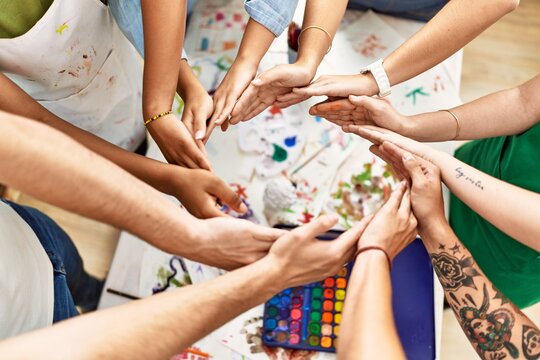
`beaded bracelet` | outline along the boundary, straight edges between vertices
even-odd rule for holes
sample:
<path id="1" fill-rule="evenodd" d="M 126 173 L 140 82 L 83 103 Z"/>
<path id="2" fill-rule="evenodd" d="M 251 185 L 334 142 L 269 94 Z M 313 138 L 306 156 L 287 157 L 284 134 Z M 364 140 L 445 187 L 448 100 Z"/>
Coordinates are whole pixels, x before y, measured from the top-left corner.
<path id="1" fill-rule="evenodd" d="M 378 250 L 383 252 L 386 257 L 388 263 L 389 269 L 390 271 L 392 268 L 392 262 L 390 258 L 390 257 L 385 249 L 379 246 L 367 246 L 357 250 L 356 256 L 357 256 L 361 253 L 370 250 Z"/>
<path id="2" fill-rule="evenodd" d="M 152 122 L 162 117 L 172 114 L 172 110 L 169 110 L 169 111 L 161 113 L 150 118 L 144 121 L 144 125 L 146 126 Z"/>

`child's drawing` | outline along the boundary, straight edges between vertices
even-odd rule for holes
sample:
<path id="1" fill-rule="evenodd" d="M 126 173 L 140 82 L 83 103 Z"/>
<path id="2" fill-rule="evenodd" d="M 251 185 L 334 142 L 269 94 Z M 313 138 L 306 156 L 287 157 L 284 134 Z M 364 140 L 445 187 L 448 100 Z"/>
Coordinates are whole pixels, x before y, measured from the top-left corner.
<path id="1" fill-rule="evenodd" d="M 255 165 L 255 170 L 257 174 L 263 177 L 269 177 L 277 175 L 281 172 L 288 169 L 300 156 L 305 142 L 305 136 L 302 130 L 306 115 L 302 113 L 303 108 L 298 106 L 294 106 L 288 109 L 280 109 L 276 107 L 271 107 L 253 119 L 248 122 L 239 123 L 238 138 L 238 143 L 241 150 L 247 153 L 256 153 L 260 155 L 259 161 Z"/>
<path id="2" fill-rule="evenodd" d="M 162 251 L 152 247 L 148 247 L 145 252 L 142 259 L 139 286 L 139 293 L 141 297 L 145 297 L 172 289 L 190 285 L 192 282 L 184 259 L 180 257 L 168 254 Z"/>
<path id="3" fill-rule="evenodd" d="M 248 220 L 255 223 L 260 223 L 256 216 L 248 199 L 249 198 L 246 191 L 246 187 L 238 183 L 230 183 L 230 187 L 234 189 L 235 193 L 237 194 L 248 209 L 247 213 L 240 214 L 231 209 L 225 204 L 220 210 L 227 214 L 236 218 Z"/>

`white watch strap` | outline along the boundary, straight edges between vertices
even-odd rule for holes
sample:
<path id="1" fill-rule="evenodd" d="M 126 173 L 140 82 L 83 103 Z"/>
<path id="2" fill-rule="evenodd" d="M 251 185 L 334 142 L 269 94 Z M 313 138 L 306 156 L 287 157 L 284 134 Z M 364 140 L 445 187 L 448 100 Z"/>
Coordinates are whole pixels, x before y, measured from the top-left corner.
<path id="1" fill-rule="evenodd" d="M 383 66 L 383 59 L 380 59 L 375 62 L 360 70 L 360 72 L 363 73 L 371 72 L 377 84 L 379 91 L 379 97 L 384 97 L 390 95 L 391 91 L 391 88 L 389 80 L 385 70 Z"/>

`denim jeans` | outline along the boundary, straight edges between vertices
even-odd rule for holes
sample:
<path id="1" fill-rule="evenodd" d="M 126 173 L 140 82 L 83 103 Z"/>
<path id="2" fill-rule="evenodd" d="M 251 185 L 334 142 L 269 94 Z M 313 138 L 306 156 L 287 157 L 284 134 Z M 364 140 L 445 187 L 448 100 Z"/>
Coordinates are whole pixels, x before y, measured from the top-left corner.
<path id="1" fill-rule="evenodd" d="M 84 310 L 94 310 L 97 306 L 104 283 L 86 273 L 83 267 L 83 262 L 74 244 L 67 234 L 50 218 L 36 209 L 19 205 L 5 200 L 1 200 L 13 208 L 17 213 L 33 230 L 47 254 L 53 267 L 54 285 L 54 312 L 53 323 L 79 315 L 75 305 L 79 306 Z"/>
<path id="2" fill-rule="evenodd" d="M 109 0 L 108 2 L 110 10 L 118 25 L 121 30 L 127 38 L 134 46 L 141 56 L 144 58 L 144 38 L 141 5 L 141 0 Z M 188 0 L 188 15 L 192 9 L 196 1 L 197 0 Z"/>

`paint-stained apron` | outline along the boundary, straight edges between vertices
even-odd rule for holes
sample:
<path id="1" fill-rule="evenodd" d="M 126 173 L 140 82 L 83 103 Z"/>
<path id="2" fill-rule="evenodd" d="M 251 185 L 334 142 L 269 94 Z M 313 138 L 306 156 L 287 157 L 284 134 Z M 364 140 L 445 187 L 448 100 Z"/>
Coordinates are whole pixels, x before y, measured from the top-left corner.
<path id="1" fill-rule="evenodd" d="M 118 28 L 107 7 L 98 0 L 55 0 L 46 13 L 27 33 L 12 39 L 0 39 L 0 70 L 42 105 L 57 116 L 114 144 L 131 151 L 135 150 L 144 141 L 145 133 L 141 111 L 142 77 L 142 70 L 135 50 Z"/>

